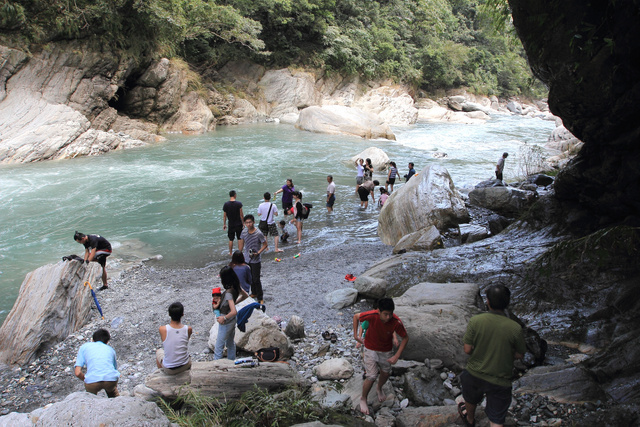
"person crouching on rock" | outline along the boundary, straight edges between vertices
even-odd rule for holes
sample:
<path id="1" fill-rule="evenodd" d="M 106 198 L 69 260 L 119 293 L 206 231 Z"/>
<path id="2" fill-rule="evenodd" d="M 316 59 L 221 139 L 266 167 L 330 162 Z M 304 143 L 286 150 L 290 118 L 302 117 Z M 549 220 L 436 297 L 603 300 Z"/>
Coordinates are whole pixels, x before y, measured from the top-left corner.
<path id="1" fill-rule="evenodd" d="M 163 344 L 163 348 L 156 351 L 156 359 L 157 367 L 162 370 L 165 374 L 174 375 L 185 371 L 191 368 L 191 360 L 188 351 L 188 342 L 192 333 L 192 327 L 182 324 L 181 319 L 184 314 L 184 306 L 179 302 L 174 302 L 169 306 L 168 311 L 170 318 L 170 323 L 159 327 L 160 336 Z"/>
<path id="2" fill-rule="evenodd" d="M 225 344 L 227 348 L 227 358 L 234 361 L 236 356 L 235 334 L 237 310 L 235 305 L 248 297 L 246 293 L 240 286 L 239 280 L 232 267 L 226 266 L 219 271 L 220 278 L 224 291 L 220 300 L 216 305 L 215 301 L 212 306 L 214 310 L 220 310 L 220 315 L 215 319 L 218 323 L 218 330 L 214 353 L 214 360 L 222 359 Z"/>
<path id="3" fill-rule="evenodd" d="M 108 331 L 104 329 L 97 329 L 92 336 L 93 342 L 83 344 L 79 349 L 75 365 L 75 375 L 84 382 L 85 390 L 90 393 L 97 394 L 100 390 L 104 390 L 109 398 L 113 398 L 119 396 L 117 388 L 117 384 L 120 374 L 117 368 L 116 355 L 115 351 L 111 346 L 107 345 L 110 339 L 110 335 Z M 86 375 L 81 369 L 85 367 L 87 368 Z"/>
<path id="4" fill-rule="evenodd" d="M 103 237 L 99 235 L 86 235 L 77 231 L 74 233 L 74 240 L 79 243 L 83 244 L 85 248 L 84 261 L 87 263 L 93 261 L 98 262 L 102 267 L 102 279 L 103 285 L 99 290 L 108 289 L 106 267 L 106 259 L 112 252 L 111 244 Z"/>
<path id="5" fill-rule="evenodd" d="M 378 385 L 376 389 L 379 402 L 385 401 L 387 397 L 383 391 L 383 387 L 390 375 L 392 365 L 396 364 L 408 342 L 408 335 L 402 322 L 397 315 L 393 314 L 395 306 L 392 298 L 383 298 L 378 301 L 378 309 L 354 314 L 353 321 L 354 340 L 364 345 L 364 355 L 365 375 L 360 402 L 360 409 L 363 414 L 369 414 L 367 399 L 369 393 L 379 373 Z M 364 340 L 358 336 L 359 323 L 365 321 L 369 323 Z M 393 340 L 394 332 L 403 338 L 394 355 L 393 351 Z"/>

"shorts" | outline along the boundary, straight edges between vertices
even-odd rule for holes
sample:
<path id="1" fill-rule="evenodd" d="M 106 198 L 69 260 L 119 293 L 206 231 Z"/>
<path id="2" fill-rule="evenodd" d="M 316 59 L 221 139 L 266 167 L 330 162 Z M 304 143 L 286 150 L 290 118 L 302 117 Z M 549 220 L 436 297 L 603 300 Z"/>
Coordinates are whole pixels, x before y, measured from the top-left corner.
<path id="1" fill-rule="evenodd" d="M 486 395 L 486 404 L 485 413 L 490 421 L 497 424 L 504 424 L 509 407 L 512 401 L 512 390 L 511 386 L 507 387 L 494 384 L 482 379 L 475 377 L 464 369 L 459 378 L 462 389 L 462 394 L 465 401 L 476 405 L 480 403 L 484 395 Z"/>
<path id="2" fill-rule="evenodd" d="M 180 373 L 190 369 L 192 364 L 191 363 L 191 358 L 185 365 L 184 365 L 173 368 L 166 368 L 164 367 L 160 370 L 167 375 L 176 375 Z M 164 358 L 164 349 L 156 349 L 156 360 L 161 366 Z"/>
<path id="3" fill-rule="evenodd" d="M 393 356 L 393 351 L 383 352 L 367 349 L 365 346 L 364 353 L 364 358 L 365 374 L 367 379 L 372 380 L 376 379 L 380 371 L 387 373 L 391 373 L 391 365 L 387 360 Z"/>
<path id="4" fill-rule="evenodd" d="M 242 225 L 237 225 L 239 226 L 229 226 L 228 231 L 228 235 L 229 241 L 233 241 L 235 237 L 238 241 L 242 239 L 240 238 L 243 227 Z"/>
<path id="5" fill-rule="evenodd" d="M 275 223 L 268 224 L 268 229 L 266 234 L 264 234 L 266 238 L 268 235 L 273 236 L 277 236 L 279 235 L 276 223 L 274 222 Z"/>
<path id="6" fill-rule="evenodd" d="M 112 253 L 101 251 L 97 251 L 96 255 L 94 257 L 94 261 L 99 263 L 104 269 L 106 265 L 106 258 Z"/>
<path id="7" fill-rule="evenodd" d="M 369 200 L 368 199 L 370 191 L 367 189 L 363 187 L 360 187 L 358 190 L 358 194 L 360 198 L 360 200 L 364 202 Z"/>
<path id="8" fill-rule="evenodd" d="M 85 389 L 88 393 L 97 394 L 100 390 L 104 390 L 109 398 L 114 398 L 119 396 L 119 393 L 117 389 L 117 380 L 115 381 L 103 381 L 91 383 L 84 383 Z"/>
<path id="9" fill-rule="evenodd" d="M 282 207 L 285 215 L 287 215 L 287 211 L 291 209 L 293 206 L 292 202 L 284 202 L 283 200 L 282 205 Z"/>
<path id="10" fill-rule="evenodd" d="M 395 183 L 396 178 L 395 177 L 393 178 L 389 178 L 386 182 L 386 184 L 392 185 L 396 184 Z"/>
<path id="11" fill-rule="evenodd" d="M 361 185 L 364 181 L 364 177 L 362 176 L 358 176 L 356 179 L 356 183 L 357 185 Z"/>
<path id="12" fill-rule="evenodd" d="M 335 202 L 335 196 L 333 193 L 329 198 L 329 199 L 326 204 L 326 207 L 333 207 L 333 206 Z"/>

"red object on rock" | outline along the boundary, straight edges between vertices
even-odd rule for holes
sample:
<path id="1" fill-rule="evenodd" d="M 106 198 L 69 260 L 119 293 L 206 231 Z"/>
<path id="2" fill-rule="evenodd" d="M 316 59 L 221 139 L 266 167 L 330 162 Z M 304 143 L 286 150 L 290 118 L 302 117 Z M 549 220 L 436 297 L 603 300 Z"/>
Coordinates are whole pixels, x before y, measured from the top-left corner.
<path id="1" fill-rule="evenodd" d="M 352 282 L 356 280 L 356 277 L 351 274 L 347 274 L 345 277 L 345 280 Z"/>

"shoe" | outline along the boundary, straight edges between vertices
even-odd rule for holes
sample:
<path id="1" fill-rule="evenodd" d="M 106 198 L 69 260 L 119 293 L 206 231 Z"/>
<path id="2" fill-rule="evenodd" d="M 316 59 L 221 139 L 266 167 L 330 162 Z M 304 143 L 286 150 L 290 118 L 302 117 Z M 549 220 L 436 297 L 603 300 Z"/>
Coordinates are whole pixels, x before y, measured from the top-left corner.
<path id="1" fill-rule="evenodd" d="M 331 343 L 336 343 L 337 341 L 337 335 L 335 333 L 331 333 L 330 335 L 330 339 Z"/>
<path id="2" fill-rule="evenodd" d="M 261 304 L 260 309 L 264 312 L 262 313 L 266 312 L 266 306 L 263 304 Z"/>
<path id="3" fill-rule="evenodd" d="M 106 285 L 103 285 L 102 287 L 97 290 L 102 291 L 105 290 L 110 288 Z"/>
<path id="4" fill-rule="evenodd" d="M 327 341 L 331 339 L 331 335 L 329 331 L 324 331 L 322 334 L 322 338 Z"/>

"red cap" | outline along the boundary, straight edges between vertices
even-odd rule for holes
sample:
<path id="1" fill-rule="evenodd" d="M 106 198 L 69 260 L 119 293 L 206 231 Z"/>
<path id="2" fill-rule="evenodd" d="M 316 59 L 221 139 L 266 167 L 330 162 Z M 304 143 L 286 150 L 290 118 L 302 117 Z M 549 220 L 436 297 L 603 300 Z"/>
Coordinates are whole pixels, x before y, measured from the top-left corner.
<path id="1" fill-rule="evenodd" d="M 221 293 L 221 289 L 220 287 L 216 287 L 212 289 L 212 295 L 221 295 L 222 291 Z"/>

